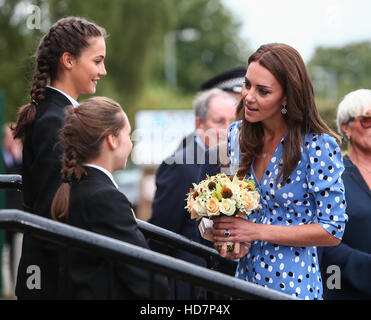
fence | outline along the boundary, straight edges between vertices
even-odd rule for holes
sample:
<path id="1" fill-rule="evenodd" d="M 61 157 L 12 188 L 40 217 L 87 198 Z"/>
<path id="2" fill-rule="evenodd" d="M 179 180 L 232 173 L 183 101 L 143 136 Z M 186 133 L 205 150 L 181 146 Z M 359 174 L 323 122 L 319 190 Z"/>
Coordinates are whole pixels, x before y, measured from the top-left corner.
<path id="1" fill-rule="evenodd" d="M 138 227 L 152 246 L 153 242 L 159 243 L 163 246 L 169 247 L 178 251 L 182 251 L 199 257 L 205 261 L 205 265 L 208 269 L 223 271 L 236 269 L 237 262 L 232 260 L 221 257 L 217 251 L 212 248 L 191 240 L 183 236 L 173 232 L 141 220 L 137 219 Z M 22 190 L 22 177 L 19 175 L 12 175 L 4 174 L 0 176 L 0 189 L 13 189 Z M 199 298 L 196 294 L 194 288 L 191 288 L 191 299 Z M 205 299 L 209 299 L 209 292 L 202 292 Z M 173 294 L 177 294 L 176 289 Z"/>
<path id="2" fill-rule="evenodd" d="M 240 299 L 295 299 L 288 295 L 240 280 L 230 276 L 189 263 L 175 258 L 91 232 L 74 227 L 18 210 L 0 210 L 0 229 L 8 229 L 25 233 L 67 246 L 76 247 L 91 251 L 98 255 L 114 261 L 127 263 L 142 267 L 158 273 L 164 274 L 172 278 L 187 282 L 194 286 L 204 288 L 221 296 L 228 296 Z M 149 238 L 169 244 L 176 248 L 182 249 L 206 259 L 209 268 L 215 268 L 215 264 L 229 264 L 234 262 L 220 257 L 217 251 L 169 231 L 137 219 L 138 225 L 142 232 Z M 0 188 L 16 188 L 22 190 L 22 178 L 18 175 L 0 175 Z"/>

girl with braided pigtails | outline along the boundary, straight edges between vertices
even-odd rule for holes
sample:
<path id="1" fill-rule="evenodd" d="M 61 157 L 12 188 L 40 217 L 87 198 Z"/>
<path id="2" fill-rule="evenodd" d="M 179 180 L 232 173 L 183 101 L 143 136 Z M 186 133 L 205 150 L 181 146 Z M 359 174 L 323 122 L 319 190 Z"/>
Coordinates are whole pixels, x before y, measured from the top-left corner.
<path id="1" fill-rule="evenodd" d="M 41 40 L 36 52 L 36 63 L 33 82 L 30 94 L 30 102 L 19 110 L 18 118 L 13 130 L 14 137 L 23 140 L 23 168 L 24 210 L 51 219 L 50 206 L 54 195 L 61 182 L 60 174 L 62 149 L 60 145 L 56 144 L 58 131 L 62 126 L 65 119 L 65 107 L 69 105 L 78 106 L 77 99 L 80 94 L 94 94 L 98 80 L 106 74 L 104 63 L 106 54 L 105 41 L 106 33 L 104 29 L 82 18 L 71 17 L 60 20 L 54 24 Z M 21 261 L 18 270 L 16 289 L 16 294 L 19 299 L 55 299 L 57 291 L 58 257 L 57 245 L 26 235 L 23 240 Z M 37 266 L 41 277 L 37 286 L 30 285 L 29 276 L 27 269 L 31 266 Z"/>
<path id="2" fill-rule="evenodd" d="M 55 195 L 51 208 L 52 216 L 55 220 L 80 228 L 149 249 L 147 242 L 137 226 L 135 216 L 130 203 L 124 194 L 120 192 L 112 176 L 113 171 L 124 169 L 129 155 L 132 149 L 132 143 L 130 137 L 131 129 L 129 121 L 119 104 L 108 98 L 102 97 L 93 97 L 82 102 L 77 108 L 67 107 L 67 115 L 66 122 L 60 133 L 60 140 L 63 146 L 62 183 Z M 76 248 L 62 248 L 60 258 L 60 275 L 59 297 L 63 299 L 164 299 L 168 297 L 168 286 L 166 277 L 158 275 L 151 276 L 148 271 L 125 263 L 115 263 L 90 252 Z"/>

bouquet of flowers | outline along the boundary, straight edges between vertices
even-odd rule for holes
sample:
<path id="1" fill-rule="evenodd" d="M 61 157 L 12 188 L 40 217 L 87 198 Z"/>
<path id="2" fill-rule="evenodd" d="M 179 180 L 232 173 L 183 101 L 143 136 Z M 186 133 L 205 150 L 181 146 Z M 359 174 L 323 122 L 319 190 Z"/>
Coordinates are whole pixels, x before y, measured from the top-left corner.
<path id="1" fill-rule="evenodd" d="M 221 173 L 207 178 L 198 184 L 194 183 L 188 194 L 186 199 L 187 203 L 186 208 L 190 214 L 192 219 L 211 218 L 222 215 L 229 216 L 242 215 L 247 216 L 254 210 L 260 208 L 260 197 L 259 193 L 255 188 L 255 184 L 253 179 L 246 179 L 236 176 L 232 177 Z M 200 226 L 200 232 L 205 239 L 212 241 L 212 236 L 209 231 L 212 226 L 212 221 L 207 219 L 202 219 Z M 233 250 L 233 243 L 228 243 L 228 251 Z"/>

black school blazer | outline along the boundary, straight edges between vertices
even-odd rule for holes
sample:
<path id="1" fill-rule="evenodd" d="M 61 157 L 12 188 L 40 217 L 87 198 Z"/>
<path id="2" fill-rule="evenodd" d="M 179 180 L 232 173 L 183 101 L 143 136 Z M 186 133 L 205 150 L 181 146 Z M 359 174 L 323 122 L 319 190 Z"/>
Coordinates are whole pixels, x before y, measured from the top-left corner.
<path id="1" fill-rule="evenodd" d="M 23 149 L 23 161 L 22 174 L 24 201 L 24 210 L 46 218 L 51 218 L 50 208 L 53 197 L 61 182 L 61 164 L 62 148 L 57 142 L 57 135 L 65 120 L 65 107 L 72 104 L 68 98 L 59 92 L 50 88 L 46 88 L 46 97 L 37 107 L 36 119 L 31 129 L 27 132 Z M 18 270 L 16 289 L 16 294 L 19 299 L 55 299 L 57 291 L 58 272 L 58 253 L 56 245 L 44 240 L 25 235 L 23 239 L 22 252 L 21 258 Z M 36 286 L 27 286 L 27 280 L 32 274 L 27 273 L 27 268 L 34 265 L 38 266 L 40 271 L 41 276 L 40 287 Z"/>
<path id="2" fill-rule="evenodd" d="M 61 255 L 61 266 L 60 281 L 65 287 L 60 286 L 60 297 L 64 299 L 163 299 L 168 298 L 168 288 L 167 279 L 162 276 L 155 276 L 151 287 L 151 276 L 146 270 L 127 264 L 120 264 L 111 262 L 94 254 L 94 252 L 73 248 L 66 248 Z M 88 173 L 78 182 L 72 182 L 68 223 L 73 226 L 107 236 L 145 248 L 149 248 L 143 234 L 139 231 L 129 200 L 114 185 L 110 178 L 103 172 L 93 167 L 85 167 Z"/>

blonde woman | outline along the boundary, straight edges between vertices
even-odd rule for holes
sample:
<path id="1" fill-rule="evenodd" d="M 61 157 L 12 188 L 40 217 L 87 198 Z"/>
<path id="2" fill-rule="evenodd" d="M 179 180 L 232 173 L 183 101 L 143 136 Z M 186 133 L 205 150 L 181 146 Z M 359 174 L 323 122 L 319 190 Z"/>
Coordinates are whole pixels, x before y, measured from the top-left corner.
<path id="1" fill-rule="evenodd" d="M 347 203 L 347 213 L 349 218 L 342 242 L 339 246 L 331 248 L 324 247 L 322 259 L 320 264 L 325 284 L 327 279 L 333 272 L 327 273 L 327 267 L 336 265 L 339 269 L 341 277 L 330 288 L 324 285 L 324 299 L 371 299 L 371 238 L 370 234 L 371 226 L 371 89 L 359 89 L 346 95 L 338 106 L 337 119 L 338 130 L 348 142 L 348 152 L 344 157 L 345 170 L 342 176 L 345 187 L 345 195 Z"/>

